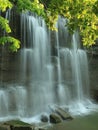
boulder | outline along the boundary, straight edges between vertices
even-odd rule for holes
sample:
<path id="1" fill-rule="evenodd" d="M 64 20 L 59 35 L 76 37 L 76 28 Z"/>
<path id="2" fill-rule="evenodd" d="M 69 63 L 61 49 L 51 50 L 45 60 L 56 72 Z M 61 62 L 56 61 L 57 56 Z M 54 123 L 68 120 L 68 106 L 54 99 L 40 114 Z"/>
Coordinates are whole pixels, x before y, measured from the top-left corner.
<path id="1" fill-rule="evenodd" d="M 41 115 L 41 121 L 44 122 L 48 122 L 48 116 L 46 115 Z"/>
<path id="2" fill-rule="evenodd" d="M 5 130 L 33 130 L 33 128 L 31 128 L 31 125 L 27 123 L 17 120 L 11 120 L 13 121 L 8 121 L 3 124 L 6 126 L 5 128 L 8 126 L 9 126 L 10 129 L 4 129 Z M 2 130 L 1 128 L 0 130 Z M 32 127 L 33 127 L 33 126 L 32 125 Z"/>
<path id="3" fill-rule="evenodd" d="M 61 117 L 55 113 L 51 113 L 53 114 L 50 114 L 50 123 L 55 123 L 56 124 L 57 123 L 61 123 L 62 121 Z"/>
<path id="4" fill-rule="evenodd" d="M 49 106 L 49 108 L 50 108 L 52 112 L 56 113 L 64 120 L 72 120 L 74 118 L 69 114 L 68 109 L 65 110 L 60 107 L 56 105 L 53 106 Z"/>
<path id="5" fill-rule="evenodd" d="M 73 118 L 69 113 L 65 111 L 61 108 L 57 108 L 56 110 L 55 108 L 55 112 L 59 115 L 60 115 L 63 120 L 72 120 Z"/>

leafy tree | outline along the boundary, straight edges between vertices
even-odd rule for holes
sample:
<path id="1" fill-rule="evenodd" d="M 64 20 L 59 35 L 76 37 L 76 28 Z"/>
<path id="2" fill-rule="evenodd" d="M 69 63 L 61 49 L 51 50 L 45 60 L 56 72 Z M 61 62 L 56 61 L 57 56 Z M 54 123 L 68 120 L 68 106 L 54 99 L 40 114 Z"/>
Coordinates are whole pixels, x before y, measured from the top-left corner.
<path id="1" fill-rule="evenodd" d="M 37 13 L 40 16 L 44 18 L 48 27 L 52 30 L 57 30 L 55 26 L 56 23 L 58 19 L 59 14 L 60 15 L 63 17 L 69 19 L 66 21 L 68 21 L 66 25 L 64 26 L 68 26 L 69 31 L 72 33 L 77 30 L 79 31 L 81 36 L 82 36 L 83 45 L 88 46 L 95 44 L 95 41 L 98 37 L 98 0 L 0 0 L 0 8 L 1 12 L 7 11 L 6 10 L 7 8 L 11 8 L 14 6 L 17 8 L 18 12 L 30 11 L 33 12 Z M 12 43 L 10 48 L 14 51 L 18 51 L 17 50 L 20 46 L 20 42 L 16 39 L 12 37 L 8 36 L 4 37 L 1 37 L 0 39 L 0 43 L 3 44 L 6 42 L 10 42 Z M 8 21 L 4 18 L 1 15 L 0 18 L 0 25 L 1 29 L 6 31 L 7 35 L 11 32 Z"/>
<path id="2" fill-rule="evenodd" d="M 19 50 L 20 45 L 20 41 L 14 38 L 15 37 L 8 36 L 9 33 L 11 33 L 11 29 L 9 25 L 9 21 L 3 17 L 1 15 L 0 17 L 0 27 L 2 32 L 6 31 L 4 32 L 6 32 L 6 36 L 4 36 L 0 37 L 0 44 L 4 45 L 6 43 L 11 43 L 9 47 L 12 51 L 17 51 L 18 48 Z M 12 8 L 12 3 L 8 0 L 0 0 L 0 11 L 1 13 L 6 11 L 7 8 Z"/>
<path id="3" fill-rule="evenodd" d="M 14 38 L 14 37 L 9 36 L 10 32 L 11 34 L 11 29 L 9 25 L 9 21 L 6 19 L 1 15 L 3 11 L 4 12 L 7 12 L 5 11 L 9 8 L 13 8 L 12 7 L 16 6 L 17 11 L 20 12 L 24 12 L 29 11 L 37 13 L 39 16 L 43 16 L 43 18 L 45 14 L 44 13 L 44 8 L 43 4 L 42 4 L 37 0 L 0 0 L 0 27 L 2 32 L 4 31 L 6 32 L 6 36 L 1 36 L 0 39 L 0 44 L 4 45 L 6 43 L 11 43 L 9 47 L 12 51 L 18 51 L 16 50 L 20 48 L 20 42 L 19 40 Z"/>
<path id="4" fill-rule="evenodd" d="M 91 46 L 91 45 L 95 44 L 95 41 L 98 37 L 98 0 L 61 0 L 51 0 L 51 1 L 48 7 L 46 12 L 47 14 L 46 21 L 48 26 L 53 30 L 55 30 L 55 24 L 58 18 L 58 15 L 60 15 L 68 19 L 68 21 L 66 25 L 64 26 L 68 26 L 69 31 L 72 33 L 76 30 L 80 31 L 80 35 L 82 36 L 83 45 L 87 46 Z"/>
<path id="5" fill-rule="evenodd" d="M 12 6 L 11 2 L 8 1 L 10 0 L 0 0 L 0 10 L 2 11 L 6 11 L 6 8 L 11 8 Z"/>
<path id="6" fill-rule="evenodd" d="M 29 11 L 37 13 L 39 16 L 44 16 L 44 5 L 39 2 L 39 0 L 10 0 L 17 8 L 18 12 L 24 12 Z"/>

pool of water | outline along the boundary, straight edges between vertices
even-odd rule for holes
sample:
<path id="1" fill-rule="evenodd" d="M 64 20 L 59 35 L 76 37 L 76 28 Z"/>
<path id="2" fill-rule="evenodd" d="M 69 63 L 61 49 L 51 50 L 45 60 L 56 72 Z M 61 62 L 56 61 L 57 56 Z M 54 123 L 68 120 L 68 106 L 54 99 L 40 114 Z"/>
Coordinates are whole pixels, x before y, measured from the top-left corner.
<path id="1" fill-rule="evenodd" d="M 49 129 L 50 130 L 98 130 L 98 112 L 95 112 L 97 113 L 93 113 L 85 116 L 79 116 L 74 119 L 71 121 L 66 121 L 62 123 L 56 125 L 52 125 L 54 126 Z"/>

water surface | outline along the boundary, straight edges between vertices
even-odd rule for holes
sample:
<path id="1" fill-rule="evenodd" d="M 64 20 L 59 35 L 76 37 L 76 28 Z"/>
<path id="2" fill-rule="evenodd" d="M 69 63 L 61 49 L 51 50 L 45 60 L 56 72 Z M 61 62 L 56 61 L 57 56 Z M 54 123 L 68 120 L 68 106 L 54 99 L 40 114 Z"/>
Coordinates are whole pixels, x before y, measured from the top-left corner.
<path id="1" fill-rule="evenodd" d="M 48 130 L 98 130 L 98 112 L 96 113 L 95 113 L 88 115 L 84 116 L 80 116 L 76 118 L 71 121 L 68 121 L 55 125 L 51 128 Z"/>

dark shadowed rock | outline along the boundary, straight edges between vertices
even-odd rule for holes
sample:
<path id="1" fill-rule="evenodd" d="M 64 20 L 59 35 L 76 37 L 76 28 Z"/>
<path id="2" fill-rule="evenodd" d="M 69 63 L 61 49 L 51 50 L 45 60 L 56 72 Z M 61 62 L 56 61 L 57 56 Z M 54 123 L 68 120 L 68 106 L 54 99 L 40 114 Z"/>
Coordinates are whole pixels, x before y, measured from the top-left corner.
<path id="1" fill-rule="evenodd" d="M 31 127 L 27 126 L 11 126 L 11 130 L 33 130 Z"/>
<path id="2" fill-rule="evenodd" d="M 48 122 L 48 116 L 46 115 L 41 115 L 41 121 L 44 122 Z"/>
<path id="3" fill-rule="evenodd" d="M 92 90 L 92 96 L 97 103 L 98 101 L 98 89 L 94 89 L 96 90 Z"/>
<path id="4" fill-rule="evenodd" d="M 61 123 L 62 121 L 61 117 L 55 113 L 51 113 L 53 114 L 50 114 L 50 123 Z"/>

